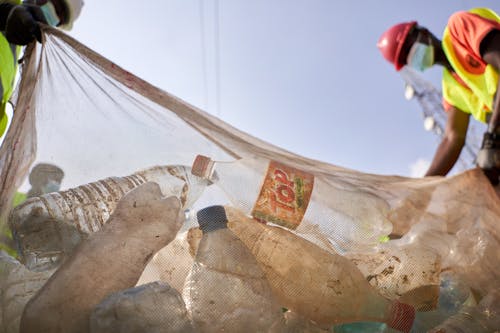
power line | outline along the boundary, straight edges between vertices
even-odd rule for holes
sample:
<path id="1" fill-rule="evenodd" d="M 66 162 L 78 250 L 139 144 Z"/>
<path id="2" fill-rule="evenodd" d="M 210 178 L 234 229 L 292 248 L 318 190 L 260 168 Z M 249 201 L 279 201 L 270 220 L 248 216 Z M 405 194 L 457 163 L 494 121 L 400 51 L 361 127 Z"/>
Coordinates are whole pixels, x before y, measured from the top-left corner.
<path id="1" fill-rule="evenodd" d="M 221 97 L 220 74 L 220 25 L 219 4 L 219 0 L 214 0 L 214 33 L 215 55 L 215 79 L 216 109 L 216 113 L 220 118 L 221 114 Z"/>
<path id="2" fill-rule="evenodd" d="M 406 67 L 400 72 L 406 84 L 406 90 L 405 94 L 407 99 L 416 98 L 422 109 L 424 120 L 424 127 L 428 130 L 436 134 L 439 138 L 443 137 L 447 119 L 446 113 L 442 105 L 442 93 L 429 82 L 425 80 L 415 72 Z M 464 146 L 463 151 L 459 158 L 459 163 L 466 169 L 470 168 L 475 166 L 476 154 L 480 147 L 480 138 L 477 133 L 479 124 L 474 124 L 477 122 L 470 122 L 468 128 L 466 142 Z"/>
<path id="3" fill-rule="evenodd" d="M 219 118 L 221 115 L 221 94 L 220 65 L 220 8 L 218 0 L 214 0 L 212 12 L 213 16 L 212 20 L 213 24 L 208 24 L 209 27 L 213 28 L 213 84 L 213 92 L 215 101 L 213 111 Z M 209 104 L 211 98 L 209 79 L 209 69 L 211 69 L 209 63 L 212 63 L 211 51 L 209 55 L 208 50 L 212 51 L 207 40 L 207 28 L 206 11 L 203 0 L 199 0 L 199 17 L 200 35 L 203 81 L 205 96 L 205 105 L 207 110 L 210 109 Z"/>
<path id="4" fill-rule="evenodd" d="M 208 80 L 207 57 L 207 48 L 205 32 L 205 9 L 203 4 L 204 0 L 199 0 L 199 9 L 200 31 L 201 54 L 202 60 L 202 74 L 203 78 L 204 100 L 204 108 L 208 110 L 208 98 L 209 94 L 208 87 Z"/>

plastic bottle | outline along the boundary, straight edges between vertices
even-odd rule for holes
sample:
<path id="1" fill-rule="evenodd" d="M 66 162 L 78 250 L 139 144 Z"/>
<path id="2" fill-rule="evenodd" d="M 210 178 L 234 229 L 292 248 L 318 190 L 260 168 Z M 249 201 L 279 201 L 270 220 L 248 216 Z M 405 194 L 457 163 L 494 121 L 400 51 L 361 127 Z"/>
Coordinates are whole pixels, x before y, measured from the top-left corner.
<path id="1" fill-rule="evenodd" d="M 162 249 L 156 253 L 146 267 L 138 281 L 137 286 L 157 281 L 162 281 L 167 283 L 181 293 L 183 289 L 186 278 L 193 264 L 195 253 L 191 244 L 192 241 L 199 242 L 201 231 L 197 228 L 191 228 L 183 232 L 178 233 L 175 239 Z"/>
<path id="2" fill-rule="evenodd" d="M 313 321 L 321 327 L 329 327 L 336 324 L 360 321 L 383 322 L 389 326 L 404 332 L 409 332 L 414 320 L 415 311 L 412 306 L 395 301 L 390 301 L 379 294 L 368 282 L 362 274 L 350 260 L 340 255 L 327 252 L 316 245 L 282 228 L 266 225 L 246 217 L 241 213 L 239 218 L 231 219 L 228 226 L 247 246 L 261 265 L 276 296 L 283 306 L 303 317 Z"/>
<path id="3" fill-rule="evenodd" d="M 186 281 L 183 297 L 198 332 L 264 332 L 283 317 L 281 307 L 275 300 L 264 274 L 255 259 L 247 248 L 227 227 L 227 219 L 223 206 L 212 206 L 201 210 L 197 214 L 198 220 L 203 236 L 200 242 L 193 266 Z"/>
<path id="4" fill-rule="evenodd" d="M 274 161 L 263 159 L 241 159 L 234 162 L 214 162 L 208 157 L 198 155 L 193 164 L 192 173 L 205 178 L 221 187 L 233 205 L 256 218 L 277 224 L 295 231 L 328 250 L 333 246 L 337 252 L 342 252 L 378 244 L 381 238 L 390 234 L 392 229 L 392 224 L 386 217 L 389 207 L 384 200 L 362 189 L 354 191 L 302 170 Z M 325 245 L 325 239 L 331 244 Z"/>
<path id="5" fill-rule="evenodd" d="M 331 332 L 330 330 L 321 328 L 317 326 L 309 320 L 304 319 L 293 312 L 288 310 L 284 314 L 283 318 L 277 323 L 271 327 L 268 333 L 326 333 Z"/>
<path id="6" fill-rule="evenodd" d="M 26 304 L 38 291 L 52 275 L 53 271 L 36 272 L 30 271 L 18 261 L 4 252 L 0 250 L 0 332 L 7 333 L 18 333 L 19 331 L 21 317 Z"/>
<path id="7" fill-rule="evenodd" d="M 468 285 L 465 284 L 457 274 L 451 271 L 446 271 L 441 274 L 441 278 L 439 294 L 439 300 L 437 308 L 433 311 L 417 312 L 414 325 L 413 324 L 412 333 L 426 332 L 442 323 L 451 316 L 455 315 L 463 306 L 475 306 L 476 304 L 475 299 Z"/>
<path id="8" fill-rule="evenodd" d="M 451 270 L 457 273 L 464 282 L 480 296 L 484 296 L 488 293 L 491 286 L 497 284 L 500 274 L 498 243 L 497 237 L 495 233 L 495 229 L 487 229 L 482 222 L 494 220 L 486 213 L 484 221 L 480 219 L 462 227 L 461 229 L 454 231 L 449 231 L 447 226 L 441 220 L 437 221 L 423 221 L 412 226 L 410 230 L 401 238 L 393 242 L 397 246 L 403 246 L 406 244 L 418 244 L 435 252 L 441 256 L 442 260 L 442 271 Z M 456 218 L 447 217 L 452 220 Z"/>
<path id="9" fill-rule="evenodd" d="M 164 196 L 175 195 L 180 197 L 184 207 L 190 207 L 199 196 L 207 184 L 205 180 L 191 175 L 189 167 L 181 166 L 157 166 L 137 172 L 129 176 L 123 177 L 112 177 L 63 191 L 50 193 L 29 199 L 14 209 L 10 217 L 9 222 L 23 263 L 31 270 L 43 270 L 55 267 L 65 255 L 69 254 L 78 243 L 90 233 L 98 231 L 111 215 L 119 201 L 125 193 L 142 184 L 149 181 L 158 183 Z"/>
<path id="10" fill-rule="evenodd" d="M 441 324 L 428 332 L 431 333 L 466 333 L 470 332 L 479 333 L 488 333 L 497 332 L 500 328 L 500 288 L 497 286 L 496 288 L 491 290 L 479 303 L 477 306 L 463 306 L 458 313 L 450 317 Z"/>
<path id="11" fill-rule="evenodd" d="M 89 322 L 90 329 L 89 333 L 108 333 L 112 332 L 129 333 L 137 333 L 141 332 L 152 333 L 187 333 L 196 332 L 193 328 L 182 298 L 178 291 L 167 284 L 162 282 L 155 282 L 111 294 L 95 307 L 91 314 Z"/>
<path id="12" fill-rule="evenodd" d="M 414 306 L 417 311 L 429 311 L 435 309 L 438 303 L 441 265 L 441 257 L 434 251 L 417 243 L 412 243 L 396 246 L 392 240 L 378 246 L 376 252 L 366 253 L 349 253 L 345 254 L 360 270 L 373 287 L 377 289 L 381 294 L 389 299 L 394 300 L 398 299 L 400 301 Z"/>
<path id="13" fill-rule="evenodd" d="M 386 333 L 387 329 L 385 323 L 363 322 L 356 322 L 358 323 L 341 324 L 333 327 L 333 333 L 359 333 L 363 332 L 376 333 Z"/>

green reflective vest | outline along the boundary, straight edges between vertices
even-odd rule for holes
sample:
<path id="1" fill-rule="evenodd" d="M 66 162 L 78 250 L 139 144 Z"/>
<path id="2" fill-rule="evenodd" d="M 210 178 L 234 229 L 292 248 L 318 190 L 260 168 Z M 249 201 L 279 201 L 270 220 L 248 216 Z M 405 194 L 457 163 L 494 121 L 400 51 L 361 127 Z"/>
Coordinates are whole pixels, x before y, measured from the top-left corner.
<path id="1" fill-rule="evenodd" d="M 498 86 L 498 73 L 489 63 L 482 74 L 474 74 L 466 70 L 457 57 L 453 48 L 452 40 L 447 26 L 443 36 L 442 46 L 446 56 L 456 73 L 466 86 L 462 84 L 445 68 L 443 72 L 442 86 L 443 88 L 443 97 L 445 101 L 464 112 L 469 113 L 477 120 L 483 122 L 487 122 L 489 115 L 492 111 L 494 97 Z M 476 8 L 469 11 L 474 14 L 500 23 L 500 17 L 492 11 L 486 8 Z"/>
<path id="2" fill-rule="evenodd" d="M 5 37 L 3 31 L 0 35 L 0 93 L 2 97 L 0 108 L 0 138 L 4 135 L 8 122 L 6 111 L 6 106 L 12 94 L 17 70 L 18 58 L 21 48 L 21 47 L 9 43 Z M 22 0 L 12 1 L 19 4 L 20 4 Z"/>

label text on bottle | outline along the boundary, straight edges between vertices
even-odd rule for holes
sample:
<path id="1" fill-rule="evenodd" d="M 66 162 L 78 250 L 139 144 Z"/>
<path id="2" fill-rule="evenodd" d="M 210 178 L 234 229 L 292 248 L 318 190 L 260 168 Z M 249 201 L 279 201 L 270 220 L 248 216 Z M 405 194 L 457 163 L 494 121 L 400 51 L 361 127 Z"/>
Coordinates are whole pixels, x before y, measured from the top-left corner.
<path id="1" fill-rule="evenodd" d="M 302 220 L 306 210 L 312 193 L 314 182 L 314 176 L 306 172 L 271 160 L 268 168 L 261 191 L 253 209 L 252 214 L 255 218 L 278 224 L 286 227 L 290 229 L 296 229 Z"/>

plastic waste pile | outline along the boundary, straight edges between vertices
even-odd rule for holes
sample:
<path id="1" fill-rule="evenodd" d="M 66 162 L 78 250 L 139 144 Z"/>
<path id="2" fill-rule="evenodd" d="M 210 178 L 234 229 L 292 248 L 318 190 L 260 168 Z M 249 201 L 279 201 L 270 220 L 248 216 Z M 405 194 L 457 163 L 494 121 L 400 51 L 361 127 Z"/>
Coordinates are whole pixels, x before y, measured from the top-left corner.
<path id="1" fill-rule="evenodd" d="M 50 270 L 39 272 L 34 272 L 27 269 L 23 264 L 1 251 L 0 252 L 0 287 L 1 285 L 0 301 L 2 305 L 0 327 L 2 332 L 18 332 L 22 313 L 25 305 L 45 283 L 54 271 Z"/>
<path id="2" fill-rule="evenodd" d="M 126 71 L 57 30 L 46 29 L 44 44 L 27 50 L 20 85 L 16 95 L 13 125 L 0 149 L 0 223 L 8 223 L 17 247 L 17 259 L 4 254 L 0 255 L 0 332 L 18 332 L 25 304 L 44 292 L 48 279 L 62 271 L 64 263 L 80 253 L 79 248 L 104 230 L 123 196 L 150 181 L 159 184 L 163 196 L 178 196 L 187 220 L 169 244 L 146 258 L 145 267 L 130 289 L 117 290 L 98 301 L 88 314 L 89 332 L 222 332 L 494 332 L 499 326 L 500 254 L 500 199 L 480 170 L 471 170 L 455 176 L 418 179 L 367 174 L 303 157 L 255 138 L 153 86 Z M 30 198 L 12 210 L 11 204 L 14 193 L 26 191 L 27 177 L 34 164 L 46 162 L 59 166 L 65 174 L 61 190 Z M 104 246 L 102 256 L 111 256 Z M 116 278 L 124 274 L 117 267 Z"/>
<path id="3" fill-rule="evenodd" d="M 27 267 L 31 270 L 42 270 L 55 267 L 66 256 L 71 253 L 76 245 L 90 233 L 98 231 L 109 218 L 117 204 L 124 194 L 136 187 L 149 181 L 159 183 L 163 196 L 175 195 L 179 197 L 184 206 L 190 207 L 195 199 L 201 194 L 203 180 L 191 175 L 189 168 L 182 166 L 165 166 L 151 168 L 139 171 L 129 176 L 108 178 L 63 191 L 49 193 L 29 199 L 11 214 L 10 221 L 14 235 L 18 242 L 19 253 Z"/>

